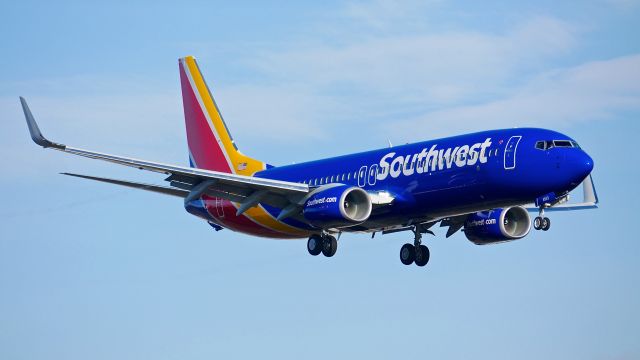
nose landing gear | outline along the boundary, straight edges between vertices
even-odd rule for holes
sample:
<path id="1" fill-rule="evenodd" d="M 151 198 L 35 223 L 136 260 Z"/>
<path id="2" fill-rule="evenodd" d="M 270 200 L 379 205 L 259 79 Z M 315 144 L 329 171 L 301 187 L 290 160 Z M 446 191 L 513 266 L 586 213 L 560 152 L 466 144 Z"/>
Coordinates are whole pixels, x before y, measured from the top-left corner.
<path id="1" fill-rule="evenodd" d="M 430 257 L 430 252 L 427 246 L 421 244 L 422 234 L 421 230 L 420 225 L 416 225 L 413 230 L 414 236 L 414 244 L 410 244 L 408 243 L 403 245 L 400 251 L 400 258 L 401 262 L 405 265 L 410 265 L 414 263 L 418 266 L 422 267 L 426 265 L 429 261 Z"/>

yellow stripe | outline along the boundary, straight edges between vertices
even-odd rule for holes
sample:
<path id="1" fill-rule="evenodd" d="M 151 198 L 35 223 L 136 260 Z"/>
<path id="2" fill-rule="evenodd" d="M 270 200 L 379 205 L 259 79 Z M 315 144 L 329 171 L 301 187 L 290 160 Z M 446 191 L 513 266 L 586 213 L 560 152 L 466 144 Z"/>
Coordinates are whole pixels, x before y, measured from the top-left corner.
<path id="1" fill-rule="evenodd" d="M 219 138 L 224 151 L 230 159 L 233 172 L 241 175 L 252 176 L 257 172 L 265 169 L 265 164 L 262 162 L 244 155 L 237 151 L 226 128 L 212 96 L 198 68 L 194 58 L 191 55 L 185 58 L 185 63 L 202 101 Z M 308 234 L 306 231 L 296 228 L 276 220 L 265 210 L 259 206 L 248 210 L 243 214 L 261 225 L 283 233 L 305 236 Z"/>
<path id="2" fill-rule="evenodd" d="M 280 232 L 283 232 L 287 234 L 291 234 L 303 236 L 307 236 L 308 232 L 291 226 L 275 219 L 269 214 L 262 207 L 258 206 L 247 210 L 244 214 L 251 218 L 260 224 L 264 226 Z"/>
<path id="3" fill-rule="evenodd" d="M 221 116 L 216 106 L 213 98 L 209 91 L 193 57 L 190 56 L 185 58 L 185 62 L 204 105 L 219 138 L 222 146 L 222 150 L 227 154 L 231 162 L 232 172 L 243 175 L 251 176 L 255 173 L 264 169 L 264 163 L 244 155 L 237 151 L 233 144 L 230 134 L 228 133 Z"/>

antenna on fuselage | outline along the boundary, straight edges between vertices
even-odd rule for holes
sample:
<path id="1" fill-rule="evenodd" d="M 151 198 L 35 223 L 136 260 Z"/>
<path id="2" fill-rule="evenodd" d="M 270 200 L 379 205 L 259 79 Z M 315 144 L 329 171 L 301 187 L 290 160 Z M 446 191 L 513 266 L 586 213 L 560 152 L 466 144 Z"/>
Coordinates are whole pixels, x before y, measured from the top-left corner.
<path id="1" fill-rule="evenodd" d="M 392 148 L 393 146 L 389 138 L 388 140 L 388 144 L 389 148 Z"/>

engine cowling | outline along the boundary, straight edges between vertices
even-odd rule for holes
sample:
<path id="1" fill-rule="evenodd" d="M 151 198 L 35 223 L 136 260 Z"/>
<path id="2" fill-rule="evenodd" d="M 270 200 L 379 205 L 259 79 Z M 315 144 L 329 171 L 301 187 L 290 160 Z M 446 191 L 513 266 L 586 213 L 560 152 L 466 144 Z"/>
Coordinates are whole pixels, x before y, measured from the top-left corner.
<path id="1" fill-rule="evenodd" d="M 530 232 L 531 226 L 531 219 L 526 209 L 519 206 L 480 212 L 468 216 L 464 226 L 464 231 L 467 238 L 472 242 L 478 245 L 482 245 L 515 240 L 523 238 Z"/>
<path id="2" fill-rule="evenodd" d="M 306 200 L 303 210 L 303 215 L 306 220 L 313 225 L 323 228 L 339 228 L 352 226 L 364 222 L 369 218 L 372 208 L 372 204 L 369 195 L 361 188 L 344 185 L 340 185 L 323 189 L 313 194 L 310 198 Z"/>

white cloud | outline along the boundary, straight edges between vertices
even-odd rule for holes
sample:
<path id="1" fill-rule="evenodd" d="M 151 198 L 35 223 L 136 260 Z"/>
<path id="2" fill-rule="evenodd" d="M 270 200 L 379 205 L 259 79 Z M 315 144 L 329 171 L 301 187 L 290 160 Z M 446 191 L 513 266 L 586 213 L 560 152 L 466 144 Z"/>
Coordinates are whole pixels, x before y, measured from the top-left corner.
<path id="1" fill-rule="evenodd" d="M 407 0 L 402 1 L 384 0 L 374 0 L 372 1 L 357 1 L 346 3 L 344 10 L 344 17 L 351 21 L 367 27 L 369 31 L 373 30 L 384 31 L 392 31 L 399 28 L 398 24 L 402 24 L 401 28 L 419 26 L 427 20 L 422 15 L 426 9 L 436 6 L 444 2 L 440 0 L 423 1 Z"/>
<path id="2" fill-rule="evenodd" d="M 516 88 L 507 96 L 475 105 L 454 107 L 433 111 L 409 120 L 395 123 L 391 126 L 380 126 L 385 131 L 392 131 L 400 136 L 415 138 L 416 129 L 428 129 L 432 133 L 440 135 L 494 128 L 520 126 L 531 126 L 559 128 L 582 122 L 611 119 L 624 111 L 640 111 L 640 74 L 637 70 L 640 66 L 640 54 L 608 60 L 592 62 L 569 68 L 549 71 Z"/>
<path id="3" fill-rule="evenodd" d="M 499 91 L 514 73 L 539 67 L 540 62 L 566 52 L 575 45 L 574 30 L 567 24 L 554 18 L 535 18 L 500 34 L 467 31 L 406 34 L 360 38 L 346 44 L 332 45 L 312 42 L 301 47 L 257 57 L 254 65 L 278 81 L 305 84 L 314 89 L 328 92 L 343 88 L 352 88 L 368 97 L 373 96 L 383 98 L 392 96 L 396 101 L 425 102 L 432 104 L 445 104 L 463 101 L 471 96 Z"/>

